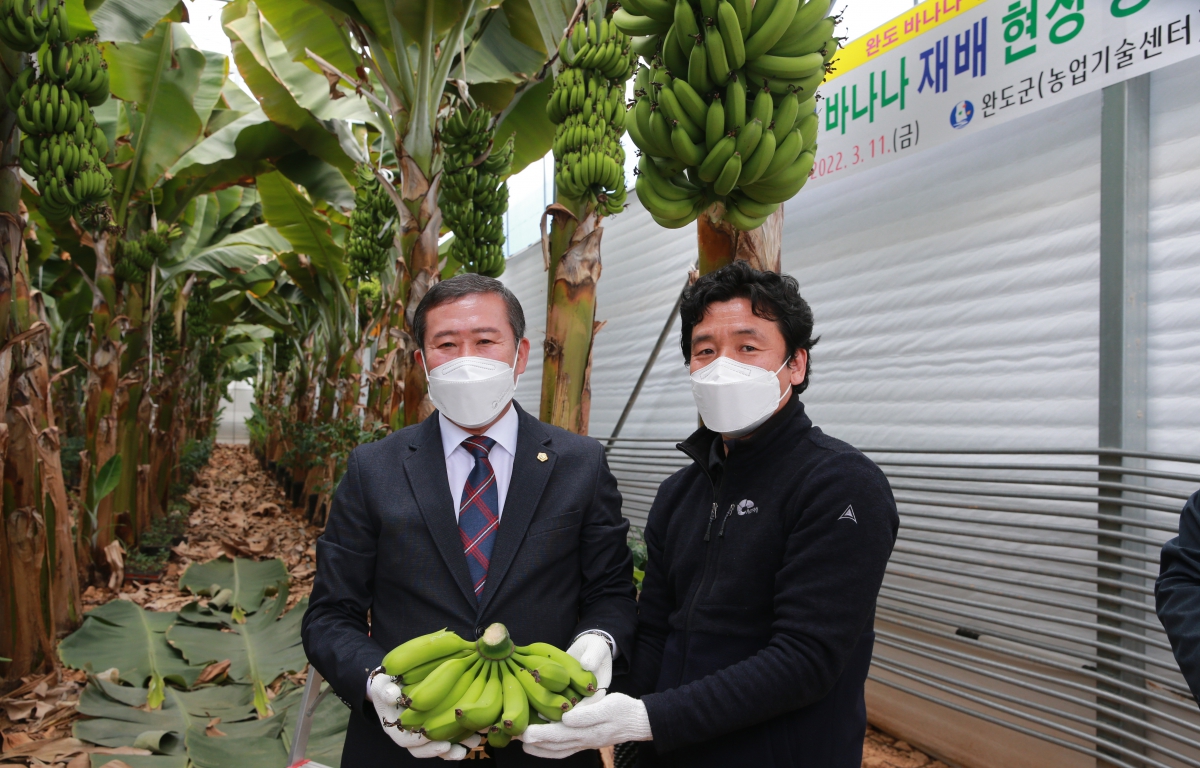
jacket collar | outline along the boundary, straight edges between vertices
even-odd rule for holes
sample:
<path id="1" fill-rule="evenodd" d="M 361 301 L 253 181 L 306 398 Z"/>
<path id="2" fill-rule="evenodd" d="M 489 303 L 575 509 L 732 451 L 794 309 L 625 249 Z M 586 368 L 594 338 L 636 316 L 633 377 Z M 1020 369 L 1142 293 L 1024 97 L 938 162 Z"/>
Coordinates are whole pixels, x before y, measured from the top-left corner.
<path id="1" fill-rule="evenodd" d="M 429 416 L 418 426 L 404 464 L 416 500 L 437 547 L 464 596 L 481 615 L 512 563 L 531 521 L 556 460 L 556 455 L 551 446 L 551 433 L 538 420 L 527 413 L 514 400 L 513 405 L 518 417 L 518 430 L 513 473 L 488 571 L 487 583 L 480 600 L 476 599 L 463 548 L 447 478 L 439 417 Z"/>
<path id="2" fill-rule="evenodd" d="M 728 454 L 723 453 L 726 466 L 732 459 L 740 463 L 747 460 L 756 461 L 761 457 L 769 454 L 782 443 L 792 444 L 805 436 L 812 427 L 812 423 L 805 413 L 803 403 L 794 395 L 783 408 L 772 416 L 750 436 L 739 440 L 731 441 L 732 447 Z M 719 449 L 720 434 L 703 426 L 676 447 L 691 458 L 710 479 L 716 482 L 715 469 L 711 460 L 714 451 Z"/>

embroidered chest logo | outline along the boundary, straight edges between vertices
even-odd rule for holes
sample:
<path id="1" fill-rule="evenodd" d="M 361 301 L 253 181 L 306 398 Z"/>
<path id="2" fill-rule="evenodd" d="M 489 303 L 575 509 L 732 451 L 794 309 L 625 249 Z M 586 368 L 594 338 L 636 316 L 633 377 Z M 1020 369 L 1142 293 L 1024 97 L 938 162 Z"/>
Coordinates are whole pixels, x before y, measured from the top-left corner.
<path id="1" fill-rule="evenodd" d="M 737 504 L 737 514 L 741 516 L 758 513 L 759 509 L 752 500 L 745 499 Z"/>
<path id="2" fill-rule="evenodd" d="M 849 520 L 857 525 L 857 520 L 851 504 L 845 510 L 838 519 L 841 520 Z"/>

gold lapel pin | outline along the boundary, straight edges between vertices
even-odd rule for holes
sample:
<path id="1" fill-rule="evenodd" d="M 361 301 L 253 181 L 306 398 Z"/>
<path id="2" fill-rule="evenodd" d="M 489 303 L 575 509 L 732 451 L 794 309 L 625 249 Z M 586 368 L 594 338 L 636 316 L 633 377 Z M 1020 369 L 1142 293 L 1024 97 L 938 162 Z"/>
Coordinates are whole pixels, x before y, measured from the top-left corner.
<path id="1" fill-rule="evenodd" d="M 543 452 L 539 452 L 536 457 L 539 462 L 545 462 L 549 459 L 547 453 Z"/>

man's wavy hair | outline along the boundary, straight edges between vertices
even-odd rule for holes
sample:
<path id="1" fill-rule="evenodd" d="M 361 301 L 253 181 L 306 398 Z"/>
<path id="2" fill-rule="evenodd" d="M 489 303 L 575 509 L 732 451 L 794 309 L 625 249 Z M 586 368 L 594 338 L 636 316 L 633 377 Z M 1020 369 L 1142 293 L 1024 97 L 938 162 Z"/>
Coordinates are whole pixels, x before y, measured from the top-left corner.
<path id="1" fill-rule="evenodd" d="M 772 272 L 756 270 L 744 261 L 738 260 L 698 279 L 694 285 L 685 290 L 680 310 L 682 323 L 681 346 L 685 363 L 690 361 L 693 328 L 700 322 L 711 304 L 742 298 L 748 299 L 756 316 L 776 323 L 786 343 L 790 360 L 800 348 L 809 352 L 819 339 L 812 336 L 814 322 L 812 310 L 806 301 L 800 296 L 798 283 L 793 277 Z M 811 355 L 809 353 L 803 383 L 793 386 L 793 394 L 798 395 L 807 389 L 811 372 Z"/>

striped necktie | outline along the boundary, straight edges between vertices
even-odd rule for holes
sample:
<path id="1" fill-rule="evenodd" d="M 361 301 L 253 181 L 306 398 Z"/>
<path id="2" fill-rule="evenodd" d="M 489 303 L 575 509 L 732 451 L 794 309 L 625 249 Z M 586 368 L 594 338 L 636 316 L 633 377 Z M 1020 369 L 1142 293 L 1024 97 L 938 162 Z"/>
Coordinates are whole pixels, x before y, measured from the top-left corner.
<path id="1" fill-rule="evenodd" d="M 463 440 L 462 445 L 475 459 L 475 464 L 464 486 L 459 507 L 459 527 L 468 566 L 477 599 L 482 596 L 499 521 L 499 504 L 495 475 L 488 456 L 496 441 L 488 436 L 473 436 Z"/>

